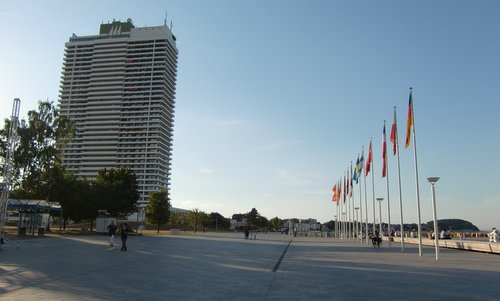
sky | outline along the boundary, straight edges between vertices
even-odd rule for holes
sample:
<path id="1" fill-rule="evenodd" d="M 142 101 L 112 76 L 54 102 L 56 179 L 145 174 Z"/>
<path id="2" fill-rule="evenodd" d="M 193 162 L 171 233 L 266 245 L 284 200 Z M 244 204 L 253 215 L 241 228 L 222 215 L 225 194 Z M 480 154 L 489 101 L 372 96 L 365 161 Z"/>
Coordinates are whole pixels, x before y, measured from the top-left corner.
<path id="1" fill-rule="evenodd" d="M 400 140 L 401 202 L 399 198 L 397 161 L 391 152 L 388 160 L 390 223 L 399 224 L 401 203 L 405 223 L 417 223 L 417 191 L 413 142 L 410 148 L 404 149 L 409 90 L 413 86 L 413 96 L 418 168 L 418 188 L 422 223 L 433 220 L 431 187 L 425 178 L 435 176 L 442 178 L 435 185 L 437 219 L 457 218 L 466 220 L 485 230 L 500 226 L 500 194 L 497 157 L 500 153 L 498 112 L 500 108 L 500 24 L 498 20 L 500 2 L 491 0 L 396 1 L 272 0 L 245 1 L 241 0 L 101 1 L 14 1 L 0 0 L 0 34 L 3 42 L 0 48 L 0 118 L 11 116 L 13 98 L 21 98 L 21 119 L 30 110 L 36 109 L 38 100 L 58 101 L 64 45 L 73 33 L 79 36 L 97 34 L 101 23 L 131 18 L 136 27 L 162 25 L 166 21 L 176 37 L 179 52 L 171 184 L 171 202 L 174 207 L 220 213 L 227 217 L 255 209 L 266 218 L 313 218 L 323 223 L 334 219 L 337 209 L 332 200 L 332 188 L 364 148 L 366 159 L 369 142 L 373 139 L 373 179 L 367 178 L 368 212 L 372 221 L 372 195 L 383 198 L 382 220 L 387 223 L 387 181 L 381 177 L 382 155 L 382 131 L 385 119 L 389 136 L 395 105 Z M 356 185 L 354 199 L 359 203 L 359 189 Z"/>

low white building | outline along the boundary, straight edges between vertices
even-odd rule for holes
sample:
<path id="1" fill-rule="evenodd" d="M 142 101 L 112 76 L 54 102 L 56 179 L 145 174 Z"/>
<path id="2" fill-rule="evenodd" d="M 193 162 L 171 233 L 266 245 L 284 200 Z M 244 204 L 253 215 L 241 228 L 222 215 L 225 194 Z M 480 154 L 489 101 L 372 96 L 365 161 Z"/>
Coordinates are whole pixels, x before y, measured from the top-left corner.
<path id="1" fill-rule="evenodd" d="M 295 223 L 291 220 L 290 219 L 289 227 L 290 231 L 290 235 L 305 236 L 310 236 L 314 233 L 319 233 L 321 230 L 321 225 L 317 220 L 313 219 L 305 219 L 303 220 L 299 220 L 299 222 Z"/>
<path id="2" fill-rule="evenodd" d="M 247 226 L 247 215 L 245 214 L 233 214 L 233 215 L 230 221 L 230 230 L 239 230 L 246 226 Z"/>

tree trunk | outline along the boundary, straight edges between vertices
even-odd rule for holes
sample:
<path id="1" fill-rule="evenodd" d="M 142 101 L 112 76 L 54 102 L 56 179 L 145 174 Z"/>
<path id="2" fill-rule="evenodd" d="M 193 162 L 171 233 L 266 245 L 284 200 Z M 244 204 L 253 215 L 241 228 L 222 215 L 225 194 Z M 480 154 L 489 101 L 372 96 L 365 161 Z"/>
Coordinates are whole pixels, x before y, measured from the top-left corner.
<path id="1" fill-rule="evenodd" d="M 160 224 L 158 224 L 157 227 L 157 234 L 159 234 L 160 228 Z"/>

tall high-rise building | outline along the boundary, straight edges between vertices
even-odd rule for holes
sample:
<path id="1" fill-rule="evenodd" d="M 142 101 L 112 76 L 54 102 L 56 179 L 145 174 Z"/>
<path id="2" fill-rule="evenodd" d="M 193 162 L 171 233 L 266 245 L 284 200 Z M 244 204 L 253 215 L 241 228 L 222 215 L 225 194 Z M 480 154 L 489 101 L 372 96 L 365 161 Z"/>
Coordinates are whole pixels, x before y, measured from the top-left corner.
<path id="1" fill-rule="evenodd" d="M 172 148 L 178 51 L 176 47 L 176 39 L 167 25 L 136 28 L 129 18 L 126 22 L 114 21 L 100 26 L 99 35 L 81 36 L 73 35 L 65 45 L 65 49 L 59 103 L 60 114 L 72 120 L 75 125 L 75 135 L 64 151 L 62 161 L 67 170 L 90 180 L 95 179 L 98 170 L 105 168 L 129 168 L 136 174 L 139 186 L 140 197 L 139 204 L 147 202 L 148 193 L 169 187 Z"/>

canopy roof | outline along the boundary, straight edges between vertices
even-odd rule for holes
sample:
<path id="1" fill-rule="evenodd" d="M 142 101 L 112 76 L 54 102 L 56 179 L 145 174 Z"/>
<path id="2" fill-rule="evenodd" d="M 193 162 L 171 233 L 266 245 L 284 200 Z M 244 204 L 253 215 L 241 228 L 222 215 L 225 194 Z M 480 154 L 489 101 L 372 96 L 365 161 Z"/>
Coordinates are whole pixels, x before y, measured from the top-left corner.
<path id="1" fill-rule="evenodd" d="M 49 202 L 45 200 L 39 200 L 19 199 L 7 199 L 7 208 L 15 208 L 25 210 L 47 210 L 47 209 L 51 211 L 60 211 L 62 210 L 61 205 L 57 202 Z"/>

